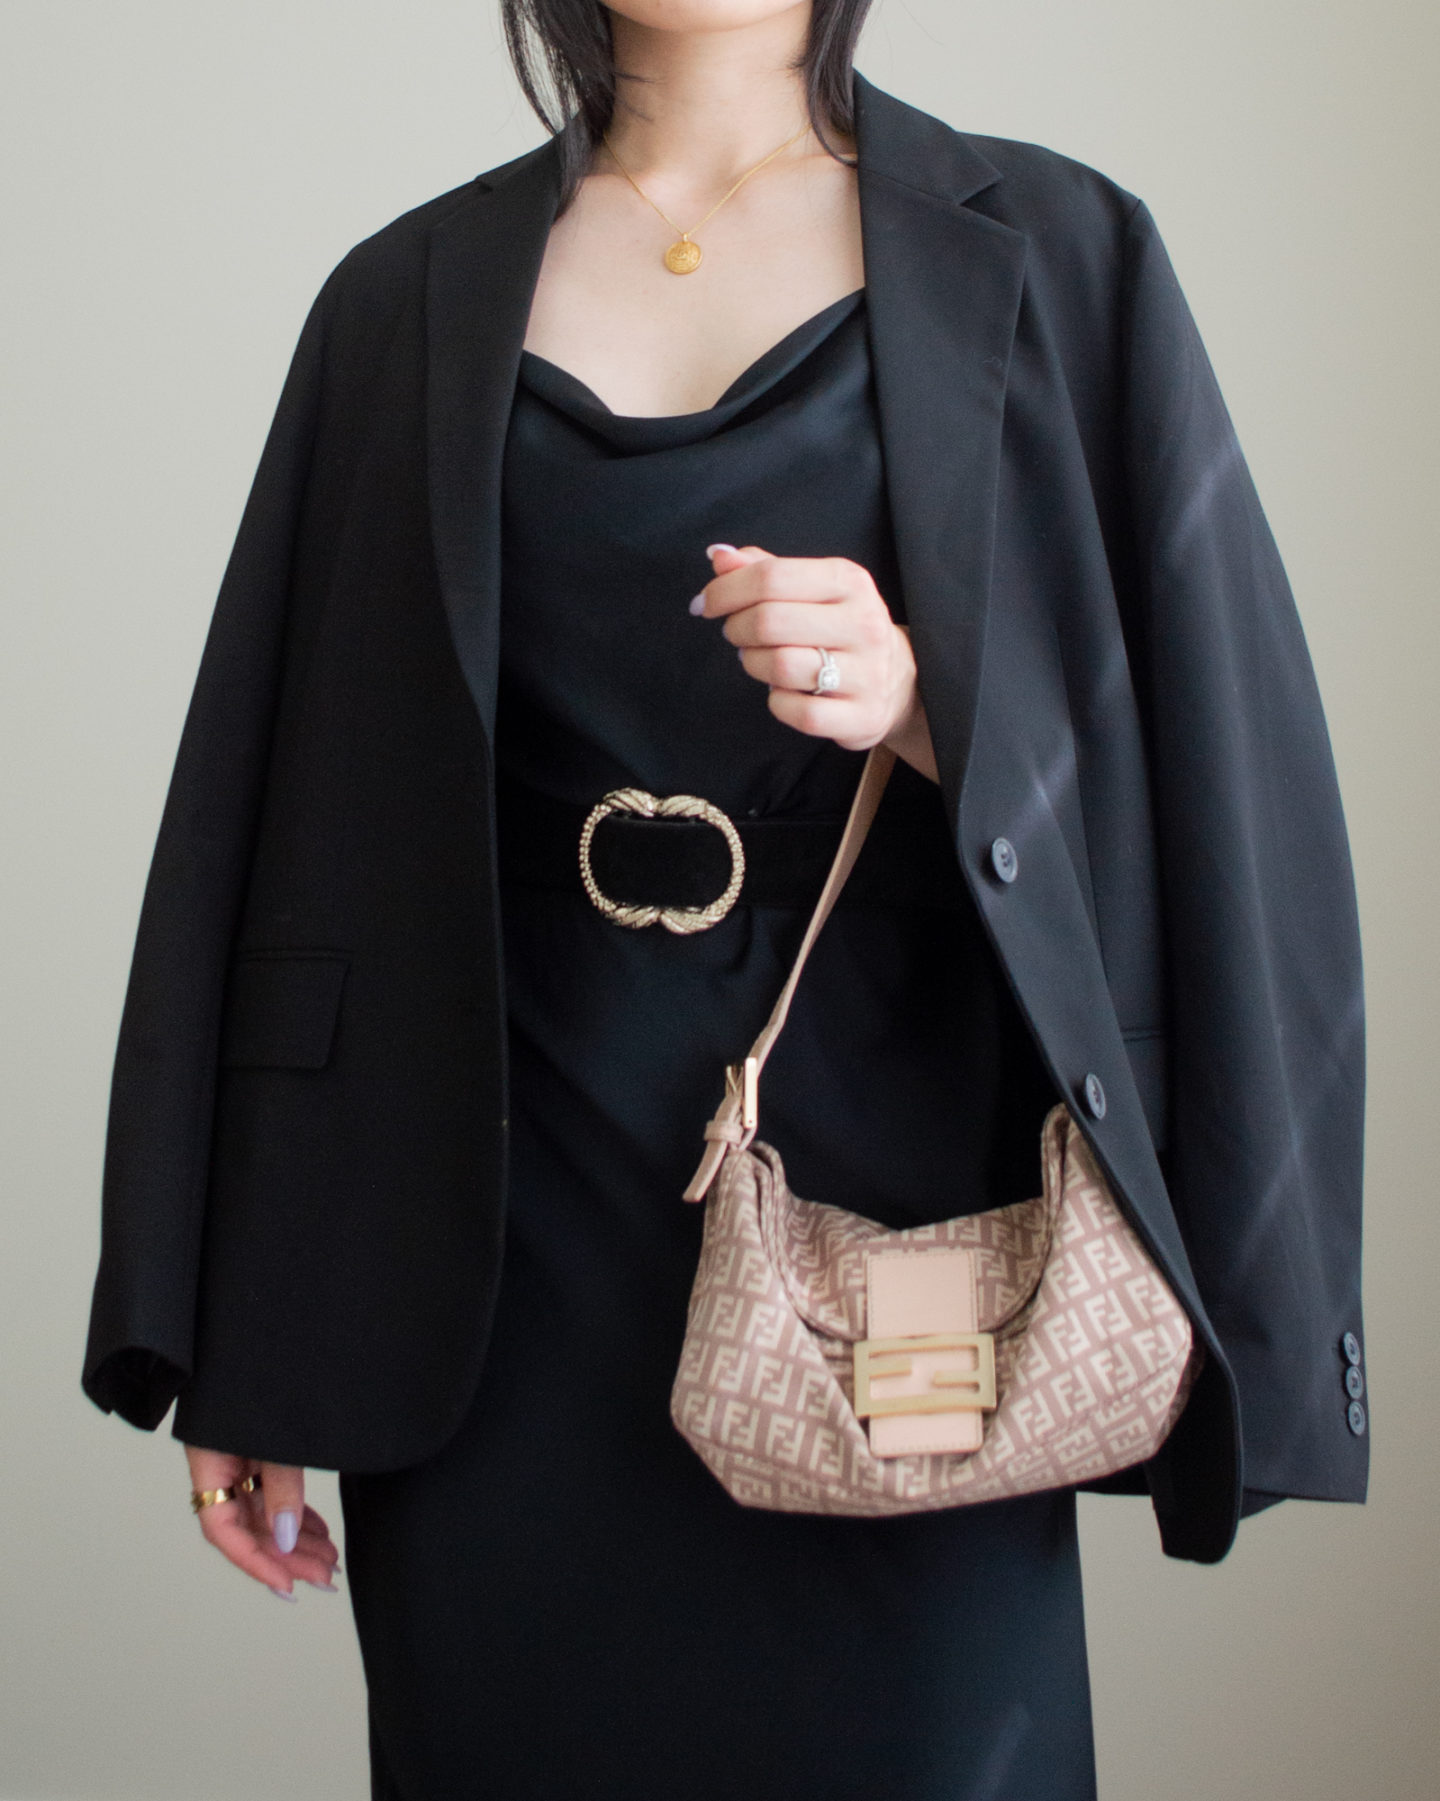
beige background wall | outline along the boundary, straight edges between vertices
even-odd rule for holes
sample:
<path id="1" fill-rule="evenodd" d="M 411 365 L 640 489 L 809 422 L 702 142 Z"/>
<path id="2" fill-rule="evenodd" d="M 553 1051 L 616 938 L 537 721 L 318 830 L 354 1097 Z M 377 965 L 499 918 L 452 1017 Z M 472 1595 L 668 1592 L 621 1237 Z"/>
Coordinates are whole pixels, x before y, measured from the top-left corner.
<path id="1" fill-rule="evenodd" d="M 0 0 L 3 599 L 3 1207 L 0 1211 L 0 1799 L 356 1801 L 366 1793 L 362 1688 L 346 1601 L 310 1593 L 283 1610 L 204 1548 L 190 1518 L 179 1447 L 102 1418 L 77 1385 L 92 1268 L 109 1065 L 143 879 L 214 592 L 291 348 L 309 299 L 341 253 L 398 212 L 539 141 L 504 63 L 491 0 Z M 1327 704 L 1351 827 L 1366 934 L 1372 1041 L 1367 1286 L 1376 1425 L 1373 1500 L 1366 1509 L 1290 1504 L 1250 1523 L 1225 1566 L 1203 1570 L 1162 1560 L 1145 1503 L 1086 1501 L 1084 1529 L 1102 1792 L 1107 1801 L 1418 1801 L 1440 1791 L 1440 1559 L 1436 1550 L 1436 1274 L 1440 1259 L 1430 1088 L 1437 1059 L 1437 620 L 1433 573 L 1437 474 L 1437 10 L 1421 0 L 879 0 L 857 59 L 870 78 L 962 127 L 1042 141 L 1099 166 L 1148 199 L 1190 292 L 1296 587 Z"/>

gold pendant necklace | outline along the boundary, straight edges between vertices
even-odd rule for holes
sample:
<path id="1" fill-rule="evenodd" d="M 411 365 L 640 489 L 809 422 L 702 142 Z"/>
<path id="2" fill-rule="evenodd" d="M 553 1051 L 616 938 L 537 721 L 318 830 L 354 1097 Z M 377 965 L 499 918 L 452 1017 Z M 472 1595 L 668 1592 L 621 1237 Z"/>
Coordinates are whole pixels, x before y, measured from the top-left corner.
<path id="1" fill-rule="evenodd" d="M 691 272 L 699 266 L 703 253 L 700 246 L 691 240 L 688 233 L 682 233 L 681 238 L 667 248 L 664 254 L 665 265 L 672 273 L 683 274 Z"/>
<path id="2" fill-rule="evenodd" d="M 739 178 L 726 193 L 694 227 L 684 231 L 640 188 L 611 145 L 607 133 L 602 140 L 632 187 L 681 236 L 665 250 L 663 260 L 667 270 L 678 275 L 689 274 L 699 267 L 703 254 L 701 247 L 692 237 L 735 192 L 740 185 L 800 138 L 809 128 L 808 119 L 801 129 Z"/>

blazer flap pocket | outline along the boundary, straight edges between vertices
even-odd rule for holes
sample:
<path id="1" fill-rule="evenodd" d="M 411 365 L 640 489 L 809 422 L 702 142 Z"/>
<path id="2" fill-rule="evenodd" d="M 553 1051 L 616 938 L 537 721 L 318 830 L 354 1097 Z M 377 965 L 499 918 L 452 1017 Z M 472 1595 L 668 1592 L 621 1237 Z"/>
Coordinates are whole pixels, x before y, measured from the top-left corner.
<path id="1" fill-rule="evenodd" d="M 328 1063 L 348 959 L 332 953 L 274 953 L 241 956 L 232 968 L 221 1034 L 220 1066 L 318 1069 Z"/>

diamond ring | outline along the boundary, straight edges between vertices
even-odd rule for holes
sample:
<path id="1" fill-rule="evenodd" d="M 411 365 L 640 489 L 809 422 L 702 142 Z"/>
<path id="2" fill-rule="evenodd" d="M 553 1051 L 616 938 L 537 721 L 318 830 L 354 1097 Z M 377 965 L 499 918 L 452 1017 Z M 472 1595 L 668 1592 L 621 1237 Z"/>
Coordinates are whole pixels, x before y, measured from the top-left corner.
<path id="1" fill-rule="evenodd" d="M 821 660 L 820 666 L 812 693 L 819 695 L 833 694 L 839 687 L 840 683 L 839 667 L 831 651 L 824 648 L 816 647 L 817 653 Z"/>

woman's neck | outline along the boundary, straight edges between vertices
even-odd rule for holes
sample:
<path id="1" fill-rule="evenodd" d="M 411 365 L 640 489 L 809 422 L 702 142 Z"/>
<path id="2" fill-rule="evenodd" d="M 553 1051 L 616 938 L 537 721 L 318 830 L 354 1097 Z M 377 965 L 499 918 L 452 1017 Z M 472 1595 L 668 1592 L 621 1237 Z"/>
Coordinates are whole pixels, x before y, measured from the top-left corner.
<path id="1" fill-rule="evenodd" d="M 740 176 L 808 124 L 803 81 L 790 66 L 802 53 L 809 25 L 810 5 L 799 4 L 748 24 L 724 30 L 658 29 L 611 11 L 617 84 L 615 109 L 608 136 L 627 169 L 650 190 L 661 184 L 674 200 L 702 199 Z M 806 131 L 775 160 L 796 160 L 823 151 L 812 131 Z M 596 171 L 615 167 L 602 148 L 596 156 Z"/>

